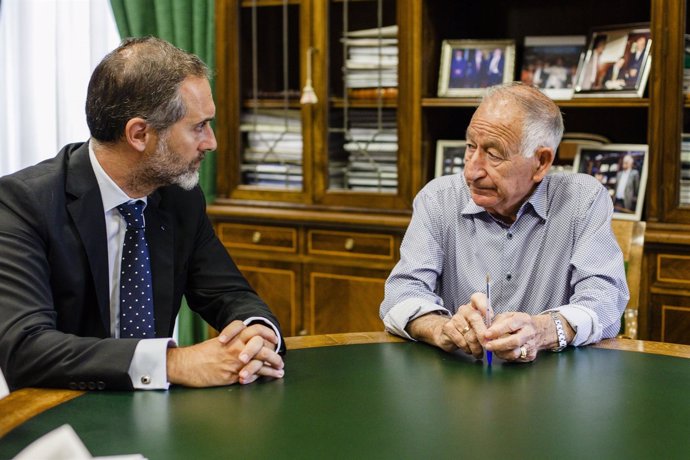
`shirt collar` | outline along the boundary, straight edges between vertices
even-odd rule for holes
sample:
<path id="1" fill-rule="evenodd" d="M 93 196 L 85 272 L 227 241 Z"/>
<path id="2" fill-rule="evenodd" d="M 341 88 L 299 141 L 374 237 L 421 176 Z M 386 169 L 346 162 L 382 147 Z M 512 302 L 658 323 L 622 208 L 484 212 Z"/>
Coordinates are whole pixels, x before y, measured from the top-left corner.
<path id="1" fill-rule="evenodd" d="M 141 200 L 147 203 L 147 197 L 135 198 L 129 197 L 108 175 L 101 166 L 96 156 L 91 142 L 89 142 L 89 156 L 91 163 L 100 191 L 104 209 L 106 213 L 123 203 L 136 200 Z"/>
<path id="2" fill-rule="evenodd" d="M 526 202 L 522 205 L 517 214 L 517 219 L 531 208 L 540 217 L 544 220 L 546 220 L 547 214 L 547 193 L 549 178 L 547 175 L 537 186 L 535 190 Z M 461 211 L 461 215 L 473 215 L 486 212 L 485 208 L 478 206 L 471 197 Z"/>

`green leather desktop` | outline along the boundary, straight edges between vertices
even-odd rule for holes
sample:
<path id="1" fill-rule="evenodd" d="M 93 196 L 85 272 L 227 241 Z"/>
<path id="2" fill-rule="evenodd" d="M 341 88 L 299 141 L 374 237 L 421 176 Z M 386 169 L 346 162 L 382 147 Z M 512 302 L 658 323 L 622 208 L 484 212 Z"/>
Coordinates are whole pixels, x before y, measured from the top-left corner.
<path id="1" fill-rule="evenodd" d="M 652 458 L 657 459 L 690 458 L 690 359 L 589 347 L 567 350 L 560 354 L 542 353 L 533 364 L 505 364 L 495 359 L 492 368 L 463 356 L 447 354 L 421 343 L 378 343 L 291 350 L 286 357 L 285 379 L 249 385 L 196 390 L 182 388 L 149 392 L 88 392 L 34 417 L 0 438 L 0 458 L 10 458 L 35 439 L 61 425 L 69 422 L 94 456 L 139 453 L 151 459 L 280 458 L 531 458 Z"/>

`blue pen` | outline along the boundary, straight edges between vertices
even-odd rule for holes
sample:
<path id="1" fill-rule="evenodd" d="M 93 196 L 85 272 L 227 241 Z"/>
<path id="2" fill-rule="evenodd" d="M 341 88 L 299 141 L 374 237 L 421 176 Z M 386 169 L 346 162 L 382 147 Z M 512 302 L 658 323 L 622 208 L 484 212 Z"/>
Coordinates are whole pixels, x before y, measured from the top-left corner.
<path id="1" fill-rule="evenodd" d="M 491 307 L 490 284 L 490 277 L 487 272 L 486 279 L 486 295 L 487 299 L 486 318 L 486 325 L 488 329 L 491 325 L 491 313 L 492 309 Z M 492 362 L 492 352 L 487 349 L 486 356 L 488 365 L 491 366 Z"/>

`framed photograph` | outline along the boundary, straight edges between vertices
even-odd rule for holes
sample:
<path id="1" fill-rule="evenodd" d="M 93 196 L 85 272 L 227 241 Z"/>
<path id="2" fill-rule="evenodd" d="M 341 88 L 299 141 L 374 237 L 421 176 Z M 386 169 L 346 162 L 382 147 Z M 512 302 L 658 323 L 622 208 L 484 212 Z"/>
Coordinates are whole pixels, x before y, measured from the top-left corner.
<path id="1" fill-rule="evenodd" d="M 479 97 L 483 95 L 485 88 L 498 84 L 513 81 L 515 61 L 515 40 L 444 40 L 442 46 L 438 90 L 438 97 Z"/>
<path id="2" fill-rule="evenodd" d="M 435 177 L 456 174 L 463 172 L 466 142 L 458 140 L 438 140 L 436 147 L 436 154 Z"/>
<path id="3" fill-rule="evenodd" d="M 527 85 L 536 86 L 552 99 L 556 100 L 571 99 L 573 95 L 576 72 L 586 43 L 586 35 L 576 36 L 527 36 L 524 40 L 524 49 L 523 62 L 520 74 L 520 80 Z"/>
<path id="4" fill-rule="evenodd" d="M 648 146 L 643 144 L 609 144 L 600 146 L 580 146 L 574 162 L 574 171 L 590 175 L 596 178 L 606 187 L 614 205 L 614 218 L 630 220 L 640 220 L 641 216 L 646 187 L 648 164 Z"/>
<path id="5" fill-rule="evenodd" d="M 587 50 L 583 55 L 578 66 L 574 97 L 643 97 L 651 65 L 651 37 L 649 24 L 631 24 L 633 25 L 614 26 L 593 30 L 589 38 Z"/>

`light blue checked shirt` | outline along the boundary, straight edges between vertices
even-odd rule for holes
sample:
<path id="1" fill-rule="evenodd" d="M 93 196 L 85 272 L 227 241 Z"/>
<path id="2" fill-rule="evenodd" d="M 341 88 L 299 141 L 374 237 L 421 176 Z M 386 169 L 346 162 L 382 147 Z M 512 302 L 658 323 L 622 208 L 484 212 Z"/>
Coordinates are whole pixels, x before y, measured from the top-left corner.
<path id="1" fill-rule="evenodd" d="M 576 333 L 571 345 L 584 345 L 615 336 L 619 331 L 621 317 L 629 297 L 622 254 L 611 229 L 612 202 L 604 187 L 590 176 L 582 174 L 558 174 L 546 176 L 529 199 L 519 210 L 515 221 L 510 227 L 495 219 L 483 208 L 474 204 L 462 173 L 435 179 L 426 185 L 415 198 L 412 219 L 401 245 L 401 258 L 387 280 L 380 315 L 388 331 L 411 339 L 405 330 L 409 321 L 431 312 L 452 316 L 461 305 L 468 303 L 473 292 L 485 292 L 486 273 L 492 280 L 492 307 L 496 313 L 518 311 L 533 315 L 556 310 L 565 317 Z"/>

